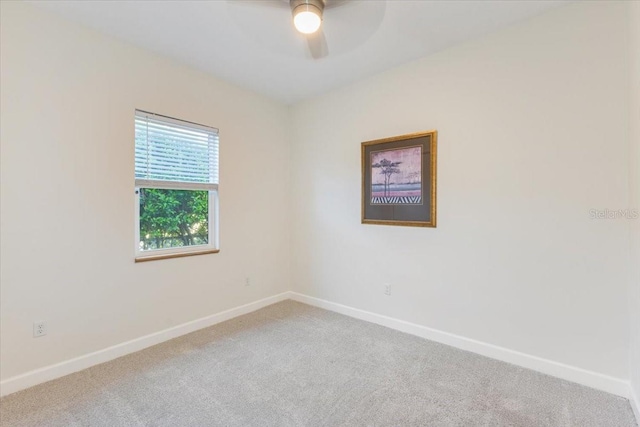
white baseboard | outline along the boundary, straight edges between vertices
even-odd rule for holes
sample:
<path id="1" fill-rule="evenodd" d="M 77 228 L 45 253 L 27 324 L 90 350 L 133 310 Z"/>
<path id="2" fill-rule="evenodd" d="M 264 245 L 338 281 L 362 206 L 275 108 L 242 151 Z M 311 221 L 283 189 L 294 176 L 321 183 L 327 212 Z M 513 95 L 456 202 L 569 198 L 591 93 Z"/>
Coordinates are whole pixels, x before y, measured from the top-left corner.
<path id="1" fill-rule="evenodd" d="M 636 393 L 633 387 L 630 387 L 630 394 L 629 398 L 631 406 L 634 412 L 636 418 L 636 422 L 640 427 L 640 394 Z"/>
<path id="2" fill-rule="evenodd" d="M 167 329 L 125 342 L 88 354 L 12 377 L 0 382 L 0 396 L 4 396 L 33 386 L 42 383 L 103 363 L 189 333 L 257 310 L 267 306 L 290 298 L 289 291 L 247 304 L 209 316 L 198 319 Z"/>
<path id="3" fill-rule="evenodd" d="M 249 313 L 278 302 L 290 299 L 380 325 L 464 350 L 509 363 L 628 398 L 640 424 L 640 396 L 635 395 L 627 381 L 497 346 L 401 320 L 316 298 L 293 292 L 285 292 L 280 294 L 247 304 L 116 345 L 85 355 L 9 378 L 0 383 L 0 396 L 4 396 L 123 356 L 218 323 Z"/>
<path id="4" fill-rule="evenodd" d="M 290 296 L 293 300 L 387 327 L 454 347 L 536 371 L 630 399 L 630 386 L 627 381 L 595 372 L 568 365 L 475 340 L 386 316 L 358 309 L 294 292 L 290 292 Z"/>

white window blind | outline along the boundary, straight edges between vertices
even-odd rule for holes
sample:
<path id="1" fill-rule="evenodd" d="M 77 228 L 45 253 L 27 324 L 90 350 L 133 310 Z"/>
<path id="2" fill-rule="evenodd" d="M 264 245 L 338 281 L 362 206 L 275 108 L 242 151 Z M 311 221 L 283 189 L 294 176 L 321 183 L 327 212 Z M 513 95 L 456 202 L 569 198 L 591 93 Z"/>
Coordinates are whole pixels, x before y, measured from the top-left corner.
<path id="1" fill-rule="evenodd" d="M 137 187 L 147 187 L 173 189 L 203 189 L 218 190 L 219 160 L 219 144 L 218 129 L 175 119 L 142 111 L 136 109 L 135 122 L 135 179 Z"/>

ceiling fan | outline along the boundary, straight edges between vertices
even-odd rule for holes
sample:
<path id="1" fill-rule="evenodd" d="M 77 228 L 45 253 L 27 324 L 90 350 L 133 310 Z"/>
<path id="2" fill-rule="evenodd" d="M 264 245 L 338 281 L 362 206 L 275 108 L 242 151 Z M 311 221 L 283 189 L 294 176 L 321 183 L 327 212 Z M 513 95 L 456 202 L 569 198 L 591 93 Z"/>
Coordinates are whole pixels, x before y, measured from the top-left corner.
<path id="1" fill-rule="evenodd" d="M 323 30 L 322 25 L 325 10 L 335 8 L 345 4 L 349 0 L 269 0 L 253 1 L 237 0 L 232 3 L 242 5 L 260 7 L 278 8 L 290 11 L 295 29 L 305 36 L 310 55 L 315 59 L 319 59 L 328 55 L 329 51 L 326 38 Z"/>

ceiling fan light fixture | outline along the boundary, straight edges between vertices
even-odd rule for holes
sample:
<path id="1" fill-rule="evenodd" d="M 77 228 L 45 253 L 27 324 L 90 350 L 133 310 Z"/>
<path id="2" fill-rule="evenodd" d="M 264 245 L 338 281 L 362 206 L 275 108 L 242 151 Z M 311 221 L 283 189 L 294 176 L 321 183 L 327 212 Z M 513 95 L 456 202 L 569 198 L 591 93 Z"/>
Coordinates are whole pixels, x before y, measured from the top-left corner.
<path id="1" fill-rule="evenodd" d="M 311 34 L 316 32 L 320 28 L 322 21 L 322 15 L 324 3 L 320 0 L 316 1 L 312 0 L 304 0 L 302 1 L 298 0 L 296 5 L 292 4 L 292 10 L 294 26 L 300 32 L 304 34 Z"/>

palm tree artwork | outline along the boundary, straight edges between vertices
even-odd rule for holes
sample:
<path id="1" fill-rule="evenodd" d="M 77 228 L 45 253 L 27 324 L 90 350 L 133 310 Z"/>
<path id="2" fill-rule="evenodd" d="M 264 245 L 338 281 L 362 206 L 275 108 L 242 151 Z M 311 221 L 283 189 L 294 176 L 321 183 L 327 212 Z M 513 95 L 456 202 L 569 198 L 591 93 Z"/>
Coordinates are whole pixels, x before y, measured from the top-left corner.
<path id="1" fill-rule="evenodd" d="M 398 149 L 371 152 L 371 204 L 422 204 L 422 145 Z"/>

